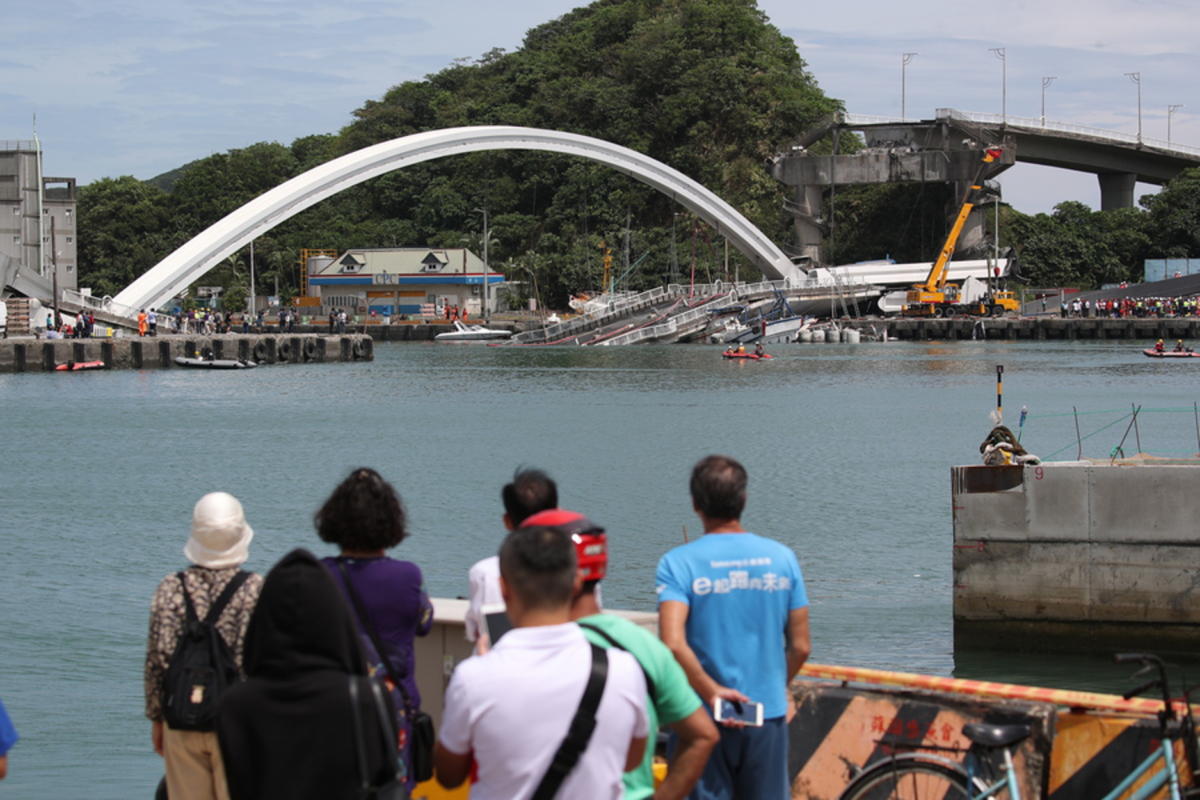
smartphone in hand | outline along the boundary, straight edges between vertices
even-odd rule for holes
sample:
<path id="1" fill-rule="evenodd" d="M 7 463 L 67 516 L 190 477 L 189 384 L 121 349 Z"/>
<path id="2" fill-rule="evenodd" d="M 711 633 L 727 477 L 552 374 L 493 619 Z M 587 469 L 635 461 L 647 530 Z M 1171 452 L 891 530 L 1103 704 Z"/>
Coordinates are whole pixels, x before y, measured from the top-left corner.
<path id="1" fill-rule="evenodd" d="M 499 639 L 513 626 L 506 612 L 506 605 L 502 604 L 485 604 L 480 610 L 490 643 L 494 646 Z"/>
<path id="2" fill-rule="evenodd" d="M 763 723 L 763 708 L 761 703 L 738 701 L 715 696 L 713 700 L 714 719 L 718 722 L 737 721 L 749 726 L 760 727 Z"/>

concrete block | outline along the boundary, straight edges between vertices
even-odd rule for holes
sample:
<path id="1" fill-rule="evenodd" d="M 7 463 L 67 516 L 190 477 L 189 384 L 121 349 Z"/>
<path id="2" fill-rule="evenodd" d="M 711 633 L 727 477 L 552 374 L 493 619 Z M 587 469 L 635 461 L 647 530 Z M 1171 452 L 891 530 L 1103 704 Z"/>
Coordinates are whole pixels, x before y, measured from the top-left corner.
<path id="1" fill-rule="evenodd" d="M 1091 540 L 1098 542 L 1193 542 L 1197 540 L 1196 522 L 1193 505 L 1185 499 L 1196 497 L 1200 488 L 1200 468 L 1190 466 L 1157 465 L 1151 466 L 1090 466 Z"/>
<path id="2" fill-rule="evenodd" d="M 1027 506 L 1024 520 L 1027 539 L 1038 539 L 1088 541 L 1090 537 L 1089 472 L 1087 468 L 1074 465 L 1050 464 L 1026 467 L 1023 471 L 1023 485 Z"/>
<path id="3" fill-rule="evenodd" d="M 1096 543 L 1090 549 L 1092 602 L 1089 619 L 1096 621 L 1128 621 L 1144 623 L 1200 623 L 1200 547 L 1190 546 L 1115 544 Z"/>
<path id="4" fill-rule="evenodd" d="M 1085 543 L 1041 543 L 988 541 L 972 550 L 957 544 L 954 556 L 954 614 L 956 619 L 981 620 L 996 619 L 1051 620 L 1088 619 L 1092 599 L 1089 563 L 1089 545 Z"/>

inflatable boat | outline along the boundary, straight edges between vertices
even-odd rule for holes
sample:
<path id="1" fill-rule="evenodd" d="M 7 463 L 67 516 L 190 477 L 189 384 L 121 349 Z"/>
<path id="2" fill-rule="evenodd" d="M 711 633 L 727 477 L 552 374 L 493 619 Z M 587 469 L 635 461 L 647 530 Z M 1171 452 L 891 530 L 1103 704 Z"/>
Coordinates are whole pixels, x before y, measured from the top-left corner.
<path id="1" fill-rule="evenodd" d="M 106 364 L 102 361 L 68 361 L 68 362 L 57 364 L 54 369 L 57 371 L 75 371 L 99 369 L 104 369 Z"/>
<path id="2" fill-rule="evenodd" d="M 1152 348 L 1149 348 L 1142 351 L 1145 356 L 1153 358 L 1189 358 L 1200 357 L 1200 353 L 1195 352 L 1191 350 L 1181 351 L 1168 350 L 1158 351 Z"/>
<path id="3" fill-rule="evenodd" d="M 247 369 L 257 367 L 256 362 L 247 360 L 227 359 L 206 359 L 198 357 L 187 357 L 179 356 L 174 359 L 175 363 L 182 367 L 216 369 Z"/>

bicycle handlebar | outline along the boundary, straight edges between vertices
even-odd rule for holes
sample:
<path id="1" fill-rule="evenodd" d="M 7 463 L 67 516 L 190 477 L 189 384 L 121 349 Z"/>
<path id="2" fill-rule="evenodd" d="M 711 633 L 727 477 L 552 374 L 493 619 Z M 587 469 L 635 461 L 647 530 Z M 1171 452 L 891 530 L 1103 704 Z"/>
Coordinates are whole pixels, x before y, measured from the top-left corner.
<path id="1" fill-rule="evenodd" d="M 1149 690 L 1155 688 L 1159 683 L 1159 679 L 1154 679 L 1143 684 L 1122 694 L 1123 699 L 1128 700 L 1136 696 L 1143 694 Z"/>
<path id="2" fill-rule="evenodd" d="M 1169 686 L 1165 666 L 1161 658 L 1153 654 L 1127 653 L 1120 653 L 1114 655 L 1114 662 L 1119 663 L 1127 663 L 1136 662 L 1142 664 L 1144 670 L 1153 670 L 1158 673 L 1158 677 L 1138 687 L 1122 696 L 1126 699 L 1141 694 L 1157 686 L 1161 688 L 1164 707 L 1163 720 L 1174 719 L 1174 712 L 1169 693 Z"/>

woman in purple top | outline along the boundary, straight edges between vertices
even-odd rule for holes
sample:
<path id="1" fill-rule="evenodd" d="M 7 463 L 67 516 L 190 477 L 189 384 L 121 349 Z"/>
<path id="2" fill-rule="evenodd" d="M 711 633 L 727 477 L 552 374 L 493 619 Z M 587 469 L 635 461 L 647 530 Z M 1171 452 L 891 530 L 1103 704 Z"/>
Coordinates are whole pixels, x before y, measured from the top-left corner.
<path id="1" fill-rule="evenodd" d="M 323 559 L 358 619 L 356 596 L 369 619 L 359 619 L 360 638 L 369 663 L 369 673 L 381 679 L 391 692 L 397 715 L 399 746 L 404 755 L 401 772 L 412 789 L 412 766 L 405 696 L 407 692 L 411 710 L 420 709 L 420 697 L 414 675 L 414 637 L 428 635 L 433 623 L 433 607 L 424 588 L 421 570 L 411 562 L 395 560 L 385 555 L 385 550 L 397 545 L 407 536 L 404 507 L 394 488 L 371 468 L 357 468 L 340 484 L 313 517 L 320 539 L 338 546 L 340 555 Z M 373 627 L 386 652 L 380 654 L 371 643 L 369 628 Z M 394 674 L 404 684 L 401 692 L 388 675 Z M 348 593 L 345 581 L 347 575 L 354 591 Z"/>

